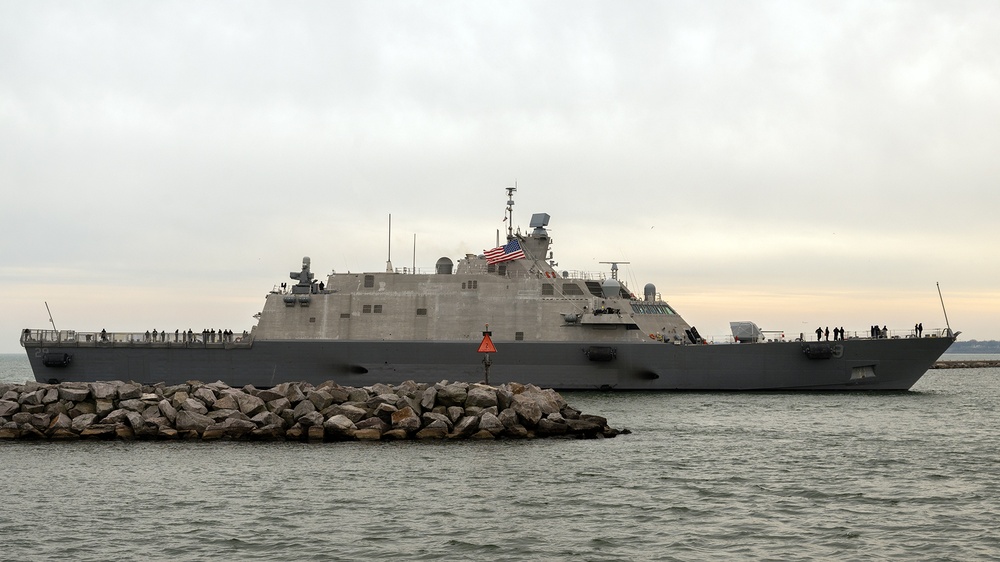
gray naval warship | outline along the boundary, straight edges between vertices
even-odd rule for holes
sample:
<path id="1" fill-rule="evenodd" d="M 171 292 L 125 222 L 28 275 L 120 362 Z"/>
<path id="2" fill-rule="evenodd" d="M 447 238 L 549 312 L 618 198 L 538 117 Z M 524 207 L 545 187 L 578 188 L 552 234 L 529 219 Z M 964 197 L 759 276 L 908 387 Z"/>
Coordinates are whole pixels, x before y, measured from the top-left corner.
<path id="1" fill-rule="evenodd" d="M 37 382 L 117 380 L 173 384 L 193 379 L 262 388 L 288 381 L 333 382 L 358 387 L 381 383 L 456 381 L 521 382 L 563 390 L 778 390 L 833 391 L 908 390 L 932 365 L 959 335 L 948 328 L 897 334 L 878 331 L 826 340 L 784 337 L 747 321 L 731 322 L 733 335 L 722 342 L 709 342 L 647 283 L 640 298 L 618 279 L 617 264 L 610 264 L 610 275 L 558 271 L 552 258 L 547 213 L 533 214 L 526 234 L 513 229 L 513 188 L 508 188 L 506 242 L 495 248 L 458 259 L 439 258 L 432 273 L 394 269 L 389 261 L 385 272 L 331 273 L 324 282 L 316 282 L 308 256 L 290 277 L 295 282 L 278 284 L 267 296 L 255 326 L 245 332 L 89 332 L 25 329 L 20 336 Z"/>

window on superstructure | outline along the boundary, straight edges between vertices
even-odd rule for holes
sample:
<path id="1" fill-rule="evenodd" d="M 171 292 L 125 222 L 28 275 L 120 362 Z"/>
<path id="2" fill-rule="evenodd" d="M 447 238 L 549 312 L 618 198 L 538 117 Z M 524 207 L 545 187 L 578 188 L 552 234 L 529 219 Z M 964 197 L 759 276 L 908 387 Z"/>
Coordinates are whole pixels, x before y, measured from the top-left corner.
<path id="1" fill-rule="evenodd" d="M 562 288 L 563 294 L 569 296 L 580 296 L 584 295 L 582 289 L 575 283 L 563 283 Z"/>
<path id="2" fill-rule="evenodd" d="M 467 289 L 472 290 L 478 289 L 478 280 L 471 280 L 466 282 L 462 282 L 462 288 L 463 290 Z"/>
<path id="3" fill-rule="evenodd" d="M 366 313 L 371 313 L 373 307 L 369 304 L 364 304 L 362 308 L 362 312 L 368 314 Z"/>
<path id="4" fill-rule="evenodd" d="M 505 265 L 502 265 L 498 266 L 498 275 L 502 276 L 506 276 L 507 272 L 507 266 Z"/>
<path id="5" fill-rule="evenodd" d="M 374 286 L 374 275 L 365 275 L 364 282 L 364 287 L 367 288 L 373 288 Z"/>
<path id="6" fill-rule="evenodd" d="M 382 313 L 382 305 L 378 304 L 376 305 L 374 305 L 373 310 L 374 313 L 378 314 Z"/>
<path id="7" fill-rule="evenodd" d="M 552 284 L 548 283 L 543 283 L 541 293 L 544 296 L 550 296 L 554 295 L 554 288 Z"/>
<path id="8" fill-rule="evenodd" d="M 341 319 L 349 319 L 351 316 L 352 315 L 348 312 L 344 313 L 341 313 L 340 316 Z"/>
<path id="9" fill-rule="evenodd" d="M 416 313 L 417 316 L 426 316 L 427 314 L 427 309 L 425 308 L 417 308 Z"/>
<path id="10" fill-rule="evenodd" d="M 495 273 L 497 268 L 496 264 L 488 264 L 487 267 L 487 272 L 490 273 Z"/>
<path id="11" fill-rule="evenodd" d="M 519 331 L 520 332 L 515 332 L 515 340 L 518 341 L 523 341 L 524 339 L 524 333 Z"/>

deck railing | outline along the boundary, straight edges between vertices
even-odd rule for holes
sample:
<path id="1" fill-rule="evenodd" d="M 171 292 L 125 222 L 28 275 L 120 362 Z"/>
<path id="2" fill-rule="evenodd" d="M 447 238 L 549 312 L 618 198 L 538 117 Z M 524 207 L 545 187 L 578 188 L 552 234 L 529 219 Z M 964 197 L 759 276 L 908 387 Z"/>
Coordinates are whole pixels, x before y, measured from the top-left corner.
<path id="1" fill-rule="evenodd" d="M 80 332 L 72 330 L 36 330 L 24 329 L 21 334 L 20 342 L 23 347 L 41 347 L 49 345 L 84 347 L 207 347 L 230 348 L 250 348 L 253 342 L 252 334 L 247 332 L 228 334 L 222 333 L 177 331 L 173 332 L 152 331 L 148 332 Z"/>

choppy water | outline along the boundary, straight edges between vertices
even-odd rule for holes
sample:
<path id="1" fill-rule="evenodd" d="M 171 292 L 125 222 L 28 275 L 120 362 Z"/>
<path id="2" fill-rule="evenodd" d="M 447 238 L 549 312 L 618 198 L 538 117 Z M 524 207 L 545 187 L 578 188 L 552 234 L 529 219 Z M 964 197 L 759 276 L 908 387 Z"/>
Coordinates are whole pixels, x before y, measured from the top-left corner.
<path id="1" fill-rule="evenodd" d="M 586 412 L 608 416 L 612 426 L 632 429 L 633 435 L 597 441 L 542 440 L 489 442 L 284 444 L 156 442 L 1 443 L 0 560 L 111 559 L 178 560 L 228 559 L 581 560 L 855 559 L 964 560 L 1000 557 L 1000 453 L 997 436 L 1000 369 L 932 370 L 911 392 L 886 394 L 716 393 L 564 393 L 570 403 Z M 29 379 L 26 361 L 17 356 L 0 356 L 0 381 Z"/>

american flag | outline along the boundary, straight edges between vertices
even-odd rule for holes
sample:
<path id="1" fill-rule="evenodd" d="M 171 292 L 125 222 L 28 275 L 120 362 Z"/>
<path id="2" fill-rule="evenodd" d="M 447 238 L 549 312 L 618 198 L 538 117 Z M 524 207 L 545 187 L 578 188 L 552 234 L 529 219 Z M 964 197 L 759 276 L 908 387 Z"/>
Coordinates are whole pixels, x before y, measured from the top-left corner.
<path id="1" fill-rule="evenodd" d="M 497 247 L 493 249 L 484 251 L 485 256 L 488 264 L 493 264 L 513 260 L 525 258 L 525 254 L 517 239 L 513 239 L 505 245 Z"/>

